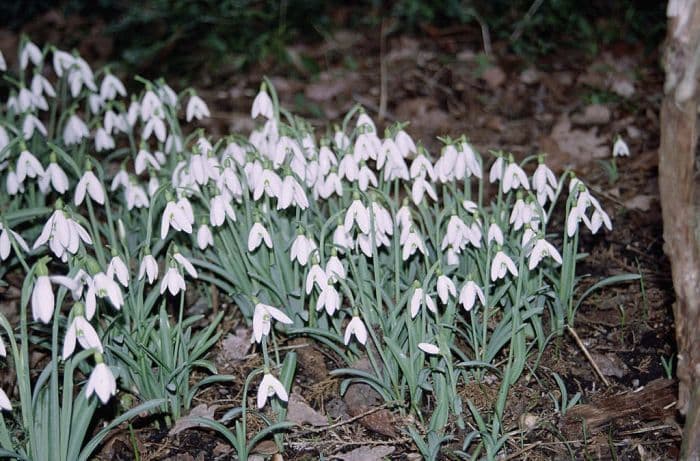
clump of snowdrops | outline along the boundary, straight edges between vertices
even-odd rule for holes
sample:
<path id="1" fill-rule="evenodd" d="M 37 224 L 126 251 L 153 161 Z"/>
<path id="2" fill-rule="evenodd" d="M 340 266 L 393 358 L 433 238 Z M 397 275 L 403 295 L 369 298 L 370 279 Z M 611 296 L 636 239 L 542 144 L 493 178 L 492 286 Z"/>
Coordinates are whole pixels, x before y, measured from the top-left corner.
<path id="1" fill-rule="evenodd" d="M 4 58 L 0 62 L 9 89 L 0 120 L 0 256 L 4 262 L 0 275 L 8 281 L 22 280 L 17 326 L 0 313 L 0 352 L 17 374 L 17 389 L 0 390 L 0 444 L 4 454 L 35 459 L 87 459 L 111 428 L 145 411 L 162 414 L 167 425 L 186 412 L 200 387 L 234 378 L 220 375 L 206 356 L 219 337 L 220 314 L 202 326 L 202 316 L 187 316 L 188 298 L 200 299 L 207 307 L 212 286 L 230 298 L 252 328 L 252 339 L 264 365 L 246 378 L 242 404 L 217 420 L 200 418 L 196 421 L 225 435 L 243 460 L 256 442 L 273 433 L 281 449 L 287 402 L 296 366 L 295 352 L 281 352 L 280 343 L 290 336 L 313 337 L 347 361 L 348 367 L 332 372 L 345 378 L 342 390 L 354 381 L 368 383 L 407 424 L 406 429 L 425 458 L 435 459 L 444 441 L 461 436 L 465 453 L 494 457 L 505 450 L 510 429 L 502 424 L 509 389 L 522 375 L 529 357 L 539 357 L 549 341 L 574 323 L 579 230 L 582 224 L 594 233 L 612 226 L 609 217 L 581 180 L 570 174 L 557 178 L 540 155 L 519 162 L 502 151 L 482 157 L 464 137 L 442 138 L 440 152 L 430 152 L 410 136 L 408 126 L 394 123 L 381 134 L 367 112 L 356 106 L 338 126 L 319 130 L 281 108 L 271 84 L 263 82 L 250 114 L 260 125 L 247 137 L 236 133 L 218 140 L 183 125 L 210 115 L 206 104 L 191 89 L 177 95 L 165 82 L 136 78 L 139 90 L 128 96 L 124 83 L 106 68 L 94 72 L 79 55 L 47 46 L 42 49 L 25 39 L 20 43 L 18 69 L 6 70 Z M 487 376 L 501 383 L 497 403 L 484 415 L 459 390 L 462 385 Z M 269 426 L 247 441 L 248 388 L 255 387 L 257 410 Z M 97 405 L 113 405 L 115 417 L 98 433 L 93 432 Z M 44 350 L 47 358 L 38 376 L 30 373 L 29 350 Z M 567 216 L 564 230 L 549 228 L 550 215 L 560 205 Z M 210 376 L 192 385 L 193 370 L 207 370 Z M 371 372 L 351 367 L 359 357 L 369 361 Z"/>

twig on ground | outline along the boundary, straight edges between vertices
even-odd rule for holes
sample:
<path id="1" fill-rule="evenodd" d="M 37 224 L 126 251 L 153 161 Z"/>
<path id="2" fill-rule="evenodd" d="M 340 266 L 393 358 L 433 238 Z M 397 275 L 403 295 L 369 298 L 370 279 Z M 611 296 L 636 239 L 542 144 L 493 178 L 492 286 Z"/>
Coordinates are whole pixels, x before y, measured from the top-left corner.
<path id="1" fill-rule="evenodd" d="M 610 387 L 610 383 L 607 379 L 603 374 L 597 364 L 592 357 L 576 332 L 572 327 L 568 326 L 567 325 L 567 329 L 571 335 L 572 335 L 580 349 L 581 349 L 587 359 L 591 364 L 594 370 L 606 387 Z"/>

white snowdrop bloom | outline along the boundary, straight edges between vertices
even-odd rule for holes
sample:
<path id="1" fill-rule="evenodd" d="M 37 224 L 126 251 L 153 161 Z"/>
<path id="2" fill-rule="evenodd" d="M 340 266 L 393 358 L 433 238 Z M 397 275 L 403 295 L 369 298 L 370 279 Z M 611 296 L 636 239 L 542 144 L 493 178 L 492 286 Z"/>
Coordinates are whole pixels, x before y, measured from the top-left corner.
<path id="1" fill-rule="evenodd" d="M 187 212 L 177 203 L 173 201 L 169 201 L 166 206 L 161 219 L 161 239 L 165 239 L 168 233 L 169 227 L 172 226 L 177 231 L 183 231 L 189 234 L 192 234 L 192 228 L 193 220 L 190 220 Z"/>
<path id="2" fill-rule="evenodd" d="M 579 224 L 582 218 L 582 215 L 578 207 L 574 206 L 570 210 L 567 216 L 566 223 L 567 233 L 568 237 L 572 237 L 578 230 Z"/>
<path id="3" fill-rule="evenodd" d="M 509 272 L 515 277 L 519 276 L 518 275 L 518 271 L 514 263 L 510 257 L 505 254 L 501 249 L 496 254 L 493 260 L 491 265 L 491 269 L 490 273 L 492 282 L 505 277 L 506 273 Z"/>
<path id="4" fill-rule="evenodd" d="M 547 256 L 551 257 L 555 261 L 560 264 L 562 263 L 562 259 L 557 249 L 553 245 L 542 238 L 539 238 L 536 242 L 530 254 L 528 266 L 529 270 L 534 270 L 543 258 Z"/>
<path id="5" fill-rule="evenodd" d="M 342 131 L 341 131 L 336 127 L 333 137 L 333 143 L 338 150 L 342 152 L 347 150 L 350 146 L 350 140 L 348 136 Z"/>
<path id="6" fill-rule="evenodd" d="M 142 147 L 137 154 L 134 163 L 135 173 L 138 175 L 142 174 L 149 166 L 158 172 L 160 169 L 160 165 L 154 156 L 149 152 Z"/>
<path id="7" fill-rule="evenodd" d="M 4 341 L 2 340 L 2 336 L 0 336 L 0 357 L 6 357 L 7 351 L 6 352 L 6 347 Z"/>
<path id="8" fill-rule="evenodd" d="M 141 105 L 137 99 L 133 96 L 126 114 L 126 122 L 130 128 L 134 127 L 141 113 Z"/>
<path id="9" fill-rule="evenodd" d="M 424 154 L 420 154 L 412 161 L 409 172 L 412 179 L 419 178 L 425 179 L 426 175 L 434 182 L 436 176 L 433 165 L 427 157 Z"/>
<path id="10" fill-rule="evenodd" d="M 89 398 L 93 393 L 96 394 L 103 404 L 106 404 L 112 396 L 116 394 L 116 380 L 108 366 L 101 362 L 95 366 L 95 367 L 91 373 L 86 387 L 85 398 Z"/>
<path id="11" fill-rule="evenodd" d="M 12 412 L 12 405 L 7 395 L 4 390 L 0 389 L 0 409 Z"/>
<path id="12" fill-rule="evenodd" d="M 125 193 L 127 205 L 127 209 L 130 210 L 134 208 L 144 208 L 149 206 L 149 199 L 144 188 L 135 181 L 129 183 L 125 188 Z"/>
<path id="13" fill-rule="evenodd" d="M 438 296 L 443 304 L 447 304 L 450 296 L 455 297 L 457 296 L 456 287 L 454 283 L 450 278 L 443 274 L 438 277 L 436 285 Z"/>
<path id="14" fill-rule="evenodd" d="M 24 86 L 21 86 L 19 93 L 16 100 L 17 102 L 17 107 L 19 112 L 24 113 L 33 109 L 37 107 L 36 103 L 37 99 L 37 96 Z"/>
<path id="15" fill-rule="evenodd" d="M 345 226 L 343 222 L 340 222 L 334 231 L 333 236 L 333 243 L 341 253 L 348 249 L 352 248 L 353 244 L 353 240 L 350 234 L 349 229 Z"/>
<path id="16" fill-rule="evenodd" d="M 142 131 L 142 140 L 148 140 L 154 133 L 158 142 L 165 142 L 167 132 L 165 124 L 163 120 L 159 117 L 153 116 L 146 123 Z"/>
<path id="17" fill-rule="evenodd" d="M 93 289 L 96 296 L 100 298 L 106 298 L 116 310 L 120 310 L 124 303 L 123 295 L 119 286 L 111 277 L 104 273 L 100 272 L 92 278 Z M 86 316 L 89 320 L 92 316 L 87 308 L 87 302 L 86 304 Z"/>
<path id="18" fill-rule="evenodd" d="M 226 167 L 221 170 L 221 173 L 217 182 L 217 186 L 222 193 L 228 191 L 237 201 L 241 201 L 243 192 L 243 186 L 237 172 L 231 167 Z"/>
<path id="19" fill-rule="evenodd" d="M 274 118 L 274 110 L 273 103 L 271 99 L 265 90 L 264 84 L 254 99 L 251 110 L 251 118 L 255 119 L 258 115 L 262 115 L 264 117 L 269 120 Z"/>
<path id="20" fill-rule="evenodd" d="M 318 158 L 319 166 L 319 172 L 323 175 L 327 175 L 332 167 L 338 165 L 338 161 L 336 156 L 333 152 L 326 144 L 320 147 Z"/>
<path id="21" fill-rule="evenodd" d="M 259 409 L 263 408 L 269 398 L 275 395 L 282 401 L 288 401 L 288 394 L 282 383 L 270 373 L 265 373 L 258 389 L 257 398 L 257 405 Z"/>
<path id="22" fill-rule="evenodd" d="M 17 178 L 20 183 L 23 183 L 26 177 L 33 178 L 44 176 L 45 171 L 38 159 L 31 153 L 25 149 L 21 152 L 16 164 L 15 170 L 17 175 Z"/>
<path id="23" fill-rule="evenodd" d="M 503 233 L 499 226 L 494 222 L 490 226 L 488 230 L 487 239 L 487 243 L 490 244 L 493 240 L 498 245 L 502 246 L 504 241 Z"/>
<path id="24" fill-rule="evenodd" d="M 6 130 L 3 126 L 0 125 L 0 151 L 4 149 L 9 143 L 9 137 Z"/>
<path id="25" fill-rule="evenodd" d="M 96 88 L 93 80 L 86 78 L 86 74 L 82 72 L 80 67 L 81 66 L 77 65 L 68 70 L 67 78 L 70 90 L 71 96 L 76 99 L 80 94 L 84 86 L 85 87 L 94 91 Z M 77 64 L 80 58 L 76 57 L 75 63 Z"/>
<path id="26" fill-rule="evenodd" d="M 83 79 L 85 86 L 93 92 L 97 92 L 98 90 L 95 84 L 94 79 L 94 75 L 88 63 L 80 56 L 76 55 L 74 59 L 75 64 Z"/>
<path id="27" fill-rule="evenodd" d="M 415 318 L 419 311 L 421 306 L 425 306 L 428 310 L 434 313 L 438 312 L 434 301 L 431 297 L 424 293 L 424 290 L 421 288 L 415 288 L 412 296 L 410 302 L 410 308 L 411 318 Z"/>
<path id="28" fill-rule="evenodd" d="M 554 191 L 557 189 L 558 185 L 556 176 L 553 172 L 544 162 L 540 162 L 532 177 L 532 188 L 539 193 L 541 192 L 546 192 L 548 197 L 552 200 Z"/>
<path id="29" fill-rule="evenodd" d="M 275 198 L 280 196 L 282 185 L 282 180 L 275 172 L 269 169 L 264 169 L 260 178 L 258 179 L 253 192 L 253 199 L 257 201 L 262 197 L 263 191 L 268 197 Z"/>
<path id="30" fill-rule="evenodd" d="M 93 170 L 87 170 L 80 179 L 75 187 L 75 201 L 74 199 L 75 206 L 79 206 L 85 199 L 86 192 L 91 197 L 89 198 L 103 206 L 105 202 L 105 192 L 102 183 L 92 171 Z"/>
<path id="31" fill-rule="evenodd" d="M 109 263 L 107 270 L 107 276 L 113 279 L 116 278 L 123 287 L 128 287 L 129 277 L 130 279 L 129 271 L 125 263 L 121 257 L 117 255 L 113 255 L 113 256 Z"/>
<path id="32" fill-rule="evenodd" d="M 518 230 L 523 227 L 524 224 L 529 223 L 532 218 L 532 209 L 530 205 L 525 203 L 523 199 L 519 196 L 516 201 L 514 205 L 510 216 L 509 223 L 513 225 L 513 229 L 517 231 Z"/>
<path id="33" fill-rule="evenodd" d="M 593 234 L 596 234 L 603 224 L 610 232 L 612 229 L 612 223 L 608 214 L 599 206 L 595 206 L 594 211 L 591 216 L 589 228 Z"/>
<path id="34" fill-rule="evenodd" d="M 103 119 L 104 128 L 108 134 L 116 133 L 121 132 L 125 133 L 128 132 L 128 128 L 127 121 L 124 114 L 118 114 L 110 109 L 105 112 Z"/>
<path id="35" fill-rule="evenodd" d="M 290 259 L 292 262 L 296 259 L 301 266 L 306 266 L 312 253 L 317 250 L 317 246 L 313 239 L 302 234 L 298 234 L 291 246 Z"/>
<path id="36" fill-rule="evenodd" d="M 180 291 L 184 292 L 186 290 L 186 286 L 185 281 L 183 276 L 177 268 L 171 265 L 166 272 L 161 282 L 160 287 L 160 293 L 163 294 L 167 289 L 172 296 L 177 295 Z"/>
<path id="37" fill-rule="evenodd" d="M 158 176 L 151 176 L 149 179 L 147 187 L 148 195 L 149 197 L 153 198 L 160 186 L 160 183 L 157 177 Z"/>
<path id="38" fill-rule="evenodd" d="M 206 155 L 200 154 L 193 154 L 190 159 L 190 172 L 195 182 L 201 185 L 206 184 L 209 180 L 209 164 Z"/>
<path id="39" fill-rule="evenodd" d="M 439 347 L 433 344 L 424 342 L 422 342 L 417 345 L 419 349 L 420 349 L 427 354 L 433 355 L 437 355 L 441 353 Z"/>
<path id="40" fill-rule="evenodd" d="M 379 156 L 382 148 L 382 144 L 375 131 L 368 132 L 365 124 L 364 130 L 356 138 L 353 148 L 353 157 L 359 162 L 371 159 L 377 159 Z"/>
<path id="41" fill-rule="evenodd" d="M 482 178 L 482 170 L 481 165 L 477 157 L 477 155 L 470 144 L 465 141 L 463 141 L 458 144 L 458 160 L 465 164 L 465 173 L 467 177 L 472 175 L 480 179 Z M 461 172 L 461 168 L 457 170 Z M 458 179 L 462 179 L 459 176 Z"/>
<path id="42" fill-rule="evenodd" d="M 8 257 L 12 248 L 12 243 L 10 237 L 12 237 L 20 248 L 24 251 L 28 253 L 29 252 L 29 248 L 26 242 L 22 237 L 22 236 L 8 228 L 4 227 L 2 223 L 0 223 L 0 260 L 5 261 Z"/>
<path id="43" fill-rule="evenodd" d="M 262 342 L 262 338 L 269 335 L 271 327 L 271 320 L 274 319 L 284 324 L 293 324 L 292 320 L 278 308 L 259 302 L 257 302 L 254 309 L 253 324 L 253 335 L 254 341 L 258 343 Z"/>
<path id="44" fill-rule="evenodd" d="M 51 321 L 55 306 L 55 300 L 50 279 L 48 275 L 38 275 L 36 278 L 31 297 L 32 316 L 35 321 L 40 321 L 47 324 Z"/>
<path id="45" fill-rule="evenodd" d="M 231 202 L 230 198 L 223 194 L 220 194 L 213 197 L 210 202 L 210 224 L 215 227 L 218 227 L 224 224 L 226 217 L 236 222 L 236 217 L 235 212 L 230 202 Z"/>
<path id="46" fill-rule="evenodd" d="M 426 180 L 422 175 L 414 179 L 411 189 L 411 196 L 414 203 L 418 206 L 422 201 L 426 192 L 431 199 L 435 201 L 438 201 L 437 195 L 431 183 Z"/>
<path id="47" fill-rule="evenodd" d="M 353 335 L 354 335 L 360 344 L 365 345 L 367 340 L 368 333 L 363 321 L 357 316 L 353 316 L 348 324 L 347 324 L 344 335 L 344 343 L 346 346 L 349 345 L 351 339 Z"/>
<path id="48" fill-rule="evenodd" d="M 139 267 L 138 280 L 142 280 L 144 276 L 147 277 L 148 283 L 151 284 L 157 279 L 159 270 L 157 262 L 153 256 L 149 253 L 144 256 Z"/>
<path id="49" fill-rule="evenodd" d="M 344 280 L 347 276 L 346 271 L 341 261 L 336 255 L 332 255 L 329 259 L 326 264 L 325 272 L 328 278 L 333 277 L 340 280 Z"/>
<path id="50" fill-rule="evenodd" d="M 248 251 L 253 252 L 264 242 L 267 247 L 271 249 L 272 247 L 272 241 L 269 232 L 265 228 L 260 222 L 255 222 L 251 228 L 249 232 L 248 241 Z"/>
<path id="51" fill-rule="evenodd" d="M 491 184 L 497 181 L 501 181 L 504 175 L 505 164 L 504 166 L 505 161 L 502 156 L 498 156 L 492 165 L 490 171 L 489 176 L 489 180 Z"/>
<path id="52" fill-rule="evenodd" d="M 319 264 L 313 264 L 310 269 L 307 275 L 305 283 L 305 290 L 306 294 L 310 294 L 315 286 L 316 286 L 322 291 L 328 283 L 329 276 L 327 272 L 323 270 Z"/>
<path id="53" fill-rule="evenodd" d="M 105 128 L 99 126 L 94 137 L 95 149 L 98 152 L 114 149 L 115 145 L 114 139 Z"/>
<path id="54" fill-rule="evenodd" d="M 2 52 L 1 50 L 0 53 L 0 71 L 4 71 L 3 72 L 7 70 L 7 66 L 6 61 Z"/>
<path id="55" fill-rule="evenodd" d="M 181 267 L 185 269 L 189 276 L 193 278 L 198 278 L 198 273 L 193 265 L 185 256 L 178 252 L 175 252 L 172 257 Z"/>
<path id="56" fill-rule="evenodd" d="M 389 155 L 383 169 L 384 173 L 384 179 L 387 181 L 392 181 L 396 179 L 402 179 L 407 182 L 410 178 L 409 170 L 403 157 L 399 155 Z"/>
<path id="57" fill-rule="evenodd" d="M 31 41 L 27 40 L 24 44 L 20 52 L 19 60 L 20 62 L 20 68 L 24 71 L 27 67 L 29 62 L 32 62 L 34 66 L 40 66 L 43 60 L 43 55 L 40 49 Z"/>
<path id="58" fill-rule="evenodd" d="M 105 104 L 104 100 L 100 97 L 98 93 L 91 93 L 88 97 L 88 103 L 90 111 L 93 115 L 98 115 L 104 106 Z"/>
<path id="59" fill-rule="evenodd" d="M 69 186 L 68 177 L 62 168 L 55 162 L 51 162 L 38 182 L 40 189 L 44 194 L 48 193 L 49 187 L 52 187 L 59 194 L 65 193 Z"/>
<path id="60" fill-rule="evenodd" d="M 88 282 L 92 283 L 92 280 L 83 269 L 79 269 L 72 277 L 67 275 L 57 275 L 49 277 L 52 283 L 61 285 L 70 291 L 74 301 L 78 301 L 82 296 L 84 289 Z"/>
<path id="61" fill-rule="evenodd" d="M 382 142 L 381 147 L 377 156 L 376 163 L 376 168 L 379 170 L 383 168 L 387 161 L 387 160 L 392 161 L 397 158 L 403 158 L 399 149 L 396 143 L 393 139 L 389 138 L 385 138 Z"/>
<path id="62" fill-rule="evenodd" d="M 63 135 L 63 139 L 66 145 L 72 145 L 80 143 L 85 138 L 89 137 L 90 133 L 86 124 L 76 115 L 72 114 L 69 118 L 64 128 Z"/>
<path id="63" fill-rule="evenodd" d="M 19 180 L 15 170 L 11 168 L 7 175 L 6 180 L 6 190 L 8 194 L 12 196 L 24 191 L 24 186 Z"/>
<path id="64" fill-rule="evenodd" d="M 144 121 L 149 121 L 152 117 L 161 115 L 163 112 L 161 99 L 151 90 L 148 90 L 144 95 L 139 105 L 137 106 L 140 112 L 141 119 Z"/>
<path id="65" fill-rule="evenodd" d="M 463 286 L 460 292 L 459 302 L 461 303 L 463 307 L 466 311 L 470 311 L 474 306 L 477 296 L 483 307 L 486 304 L 485 297 L 481 288 L 473 281 L 469 280 Z"/>
<path id="66" fill-rule="evenodd" d="M 345 155 L 341 160 L 338 169 L 338 175 L 342 178 L 346 178 L 350 182 L 354 182 L 358 179 L 359 173 L 359 162 L 354 156 L 350 155 Z"/>
<path id="67" fill-rule="evenodd" d="M 445 250 L 449 246 L 456 248 L 461 248 L 464 240 L 464 233 L 467 232 L 468 228 L 464 222 L 456 215 L 452 215 L 449 220 L 445 234 L 441 243 L 441 250 Z"/>
<path id="68" fill-rule="evenodd" d="M 359 249 L 367 258 L 372 258 L 373 254 L 372 237 L 368 234 L 359 234 L 355 242 L 355 249 Z"/>
<path id="69" fill-rule="evenodd" d="M 411 137 L 403 129 L 397 132 L 395 137 L 395 141 L 400 153 L 403 158 L 407 158 L 411 154 L 417 153 L 417 149 L 415 144 Z"/>
<path id="70" fill-rule="evenodd" d="M 367 209 L 357 197 L 351 204 L 346 213 L 344 221 L 344 229 L 351 230 L 355 222 L 362 233 L 367 234 L 370 232 L 370 217 L 368 207 Z"/>
<path id="71" fill-rule="evenodd" d="M 613 157 L 628 156 L 630 155 L 629 147 L 626 143 L 622 138 L 618 136 L 613 146 L 612 153 Z"/>
<path id="72" fill-rule="evenodd" d="M 205 224 L 201 224 L 197 230 L 197 245 L 200 250 L 204 251 L 210 246 L 214 246 L 214 237 L 211 232 L 211 229 Z"/>
<path id="73" fill-rule="evenodd" d="M 303 188 L 292 175 L 287 175 L 282 182 L 278 199 L 277 209 L 279 210 L 288 208 L 291 204 L 303 210 L 309 207 L 309 203 Z"/>
<path id="74" fill-rule="evenodd" d="M 463 208 L 468 212 L 470 213 L 474 213 L 478 212 L 478 206 L 475 202 L 468 200 L 464 200 L 462 203 Z"/>
<path id="75" fill-rule="evenodd" d="M 521 239 L 521 247 L 526 250 L 526 254 L 530 254 L 535 241 L 537 234 L 530 226 L 526 226 Z"/>
<path id="76" fill-rule="evenodd" d="M 470 242 L 475 248 L 481 248 L 482 231 L 481 222 L 477 219 L 472 223 L 470 227 L 470 233 L 465 233 Z"/>
<path id="77" fill-rule="evenodd" d="M 119 95 L 123 97 L 127 96 L 126 90 L 122 82 L 115 76 L 111 73 L 107 72 L 104 77 L 102 81 L 100 86 L 100 90 L 99 94 L 102 100 L 107 101 L 113 100 Z"/>
<path id="78" fill-rule="evenodd" d="M 390 213 L 376 201 L 373 201 L 368 209 L 373 213 L 375 230 L 378 233 L 389 235 L 393 235 L 393 230 L 394 224 Z"/>
<path id="79" fill-rule="evenodd" d="M 317 300 L 316 311 L 322 311 L 324 308 L 328 315 L 332 316 L 336 310 L 340 307 L 340 298 L 339 294 L 334 285 L 327 283 L 322 289 Z"/>
<path id="80" fill-rule="evenodd" d="M 70 53 L 60 50 L 53 48 L 53 65 L 54 71 L 59 78 L 63 76 L 64 72 L 70 69 L 75 63 L 75 59 Z"/>
<path id="81" fill-rule="evenodd" d="M 31 114 L 26 114 L 22 126 L 22 132 L 25 140 L 30 140 L 33 136 L 36 130 L 44 136 L 47 136 L 47 131 L 43 123 L 35 116 Z"/>
<path id="82" fill-rule="evenodd" d="M 65 334 L 62 352 L 62 356 L 63 360 L 67 360 L 72 355 L 75 350 L 76 344 L 76 340 L 84 350 L 94 349 L 103 354 L 103 347 L 99 337 L 96 331 L 82 314 L 74 317 Z"/>
<path id="83" fill-rule="evenodd" d="M 422 238 L 417 232 L 413 231 L 409 231 L 405 240 L 402 247 L 402 260 L 405 261 L 413 255 L 418 249 L 425 257 L 426 253 L 425 245 Z"/>
<path id="84" fill-rule="evenodd" d="M 343 187 L 341 179 L 335 171 L 331 171 L 326 178 L 319 178 L 317 185 L 318 193 L 320 197 L 326 199 L 333 195 L 334 193 L 340 197 L 343 193 Z"/>
<path id="85" fill-rule="evenodd" d="M 303 158 L 303 154 L 297 141 L 287 136 L 281 136 L 275 146 L 273 155 L 270 159 L 273 163 L 274 167 L 277 168 L 285 162 L 285 159 L 293 158 L 298 156 Z"/>
<path id="86" fill-rule="evenodd" d="M 34 250 L 48 242 L 50 250 L 59 258 L 63 260 L 67 260 L 65 253 L 75 254 L 79 248 L 79 241 L 81 240 L 86 244 L 92 244 L 91 238 L 88 232 L 78 223 L 69 217 L 61 210 L 57 208 L 46 222 L 40 234 L 32 247 Z"/>
<path id="87" fill-rule="evenodd" d="M 527 176 L 520 166 L 519 166 L 514 161 L 508 164 L 505 170 L 501 181 L 503 193 L 508 193 L 511 189 L 515 190 L 521 187 L 525 189 L 529 190 L 529 182 Z"/>
<path id="88" fill-rule="evenodd" d="M 378 186 L 378 181 L 376 176 L 369 167 L 363 164 L 360 169 L 358 175 L 358 181 L 359 189 L 363 192 L 367 190 L 370 184 L 375 188 Z"/>
<path id="89" fill-rule="evenodd" d="M 177 104 L 177 95 L 173 89 L 166 83 L 161 79 L 158 84 L 158 95 L 163 103 L 172 107 L 175 107 Z"/>
<path id="90" fill-rule="evenodd" d="M 445 251 L 446 264 L 449 265 L 458 265 L 459 263 L 459 255 L 458 251 L 454 248 L 452 247 L 448 247 L 446 253 Z"/>

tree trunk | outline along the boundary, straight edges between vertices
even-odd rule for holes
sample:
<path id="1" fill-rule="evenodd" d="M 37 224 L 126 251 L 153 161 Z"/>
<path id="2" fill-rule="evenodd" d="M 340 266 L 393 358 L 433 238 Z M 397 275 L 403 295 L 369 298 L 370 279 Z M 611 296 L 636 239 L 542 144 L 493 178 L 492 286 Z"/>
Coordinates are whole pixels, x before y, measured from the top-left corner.
<path id="1" fill-rule="evenodd" d="M 700 0 L 670 0 L 667 13 L 669 17 L 664 59 L 666 78 L 661 114 L 661 138 L 659 154 L 659 182 L 664 228 L 663 235 L 665 243 L 664 248 L 671 261 L 672 275 L 676 297 L 674 311 L 678 352 L 677 374 L 679 381 L 678 409 L 686 416 L 682 446 L 681 459 L 700 461 L 700 227 L 698 217 L 695 182 L 695 154 L 697 143 L 697 123 L 698 101 L 697 83 L 700 65 Z"/>

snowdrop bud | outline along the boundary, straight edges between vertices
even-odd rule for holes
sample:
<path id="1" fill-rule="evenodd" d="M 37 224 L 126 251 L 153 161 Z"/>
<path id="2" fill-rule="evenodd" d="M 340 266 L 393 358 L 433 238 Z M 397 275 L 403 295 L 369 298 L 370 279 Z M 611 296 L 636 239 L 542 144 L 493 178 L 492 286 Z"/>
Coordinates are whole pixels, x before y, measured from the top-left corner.
<path id="1" fill-rule="evenodd" d="M 263 83 L 258 94 L 254 99 L 251 111 L 251 116 L 254 120 L 258 115 L 261 115 L 269 120 L 274 117 L 274 112 L 273 103 L 266 91 L 265 84 Z"/>
<path id="2" fill-rule="evenodd" d="M 153 256 L 149 253 L 144 256 L 139 269 L 138 280 L 142 280 L 146 276 L 149 284 L 153 284 L 153 282 L 157 279 L 158 275 L 158 266 L 157 262 Z"/>
<path id="3" fill-rule="evenodd" d="M 626 143 L 622 138 L 618 136 L 614 144 L 612 153 L 614 157 L 627 156 L 631 155 L 630 154 L 629 148 Z"/>
<path id="4" fill-rule="evenodd" d="M 32 293 L 31 299 L 32 311 L 32 316 L 35 321 L 39 320 L 47 325 L 50 322 L 55 308 L 55 300 L 51 285 L 50 279 L 48 275 L 48 270 L 44 262 L 38 262 L 36 270 L 36 279 Z"/>
<path id="5" fill-rule="evenodd" d="M 125 229 L 124 224 L 121 218 L 117 218 L 117 230 L 118 236 L 122 241 L 126 240 L 126 233 Z"/>
<path id="6" fill-rule="evenodd" d="M 187 105 L 186 110 L 186 119 L 189 123 L 193 118 L 199 120 L 204 117 L 210 117 L 210 112 L 205 102 L 198 96 L 193 94 L 190 98 Z"/>
<path id="7" fill-rule="evenodd" d="M 213 246 L 213 236 L 211 231 L 209 227 L 205 224 L 201 224 L 198 230 L 197 235 L 197 243 L 200 250 L 205 250 L 209 246 Z"/>
<path id="8" fill-rule="evenodd" d="M 87 399 L 94 393 L 96 394 L 103 404 L 106 404 L 112 396 L 116 394 L 116 380 L 113 374 L 107 365 L 103 363 L 102 355 L 96 352 L 95 357 L 97 363 L 90 376 L 85 393 Z"/>

